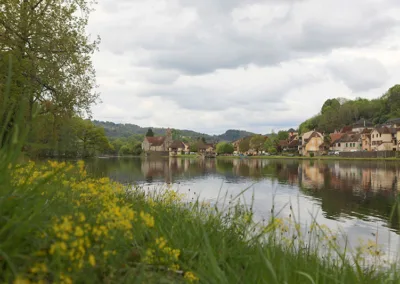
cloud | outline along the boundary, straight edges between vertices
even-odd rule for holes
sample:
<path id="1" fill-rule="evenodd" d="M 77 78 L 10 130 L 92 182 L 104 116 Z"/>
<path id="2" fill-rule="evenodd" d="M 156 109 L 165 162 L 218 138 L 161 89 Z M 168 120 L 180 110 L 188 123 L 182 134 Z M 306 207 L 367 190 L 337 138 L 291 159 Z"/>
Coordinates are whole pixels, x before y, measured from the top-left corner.
<path id="1" fill-rule="evenodd" d="M 350 60 L 345 60 L 333 62 L 328 63 L 327 67 L 331 71 L 333 76 L 345 84 L 354 92 L 361 92 L 380 87 L 387 81 L 388 77 L 388 73 L 382 63 L 375 59 L 363 58 L 355 58 Z"/>
<path id="2" fill-rule="evenodd" d="M 360 96 L 370 98 L 377 97 L 398 81 L 400 60 L 396 49 L 400 44 L 400 24 L 397 16 L 400 12 L 400 4 L 394 0 L 355 0 L 350 2 L 343 0 L 169 0 L 101 0 L 96 11 L 91 17 L 89 33 L 101 35 L 100 52 L 93 57 L 103 104 L 93 108 L 94 118 L 134 123 L 144 126 L 160 126 L 193 129 L 210 133 L 224 132 L 228 128 L 239 128 L 264 133 L 281 128 L 295 127 L 304 120 L 318 112 L 325 99 L 336 97 L 354 98 Z"/>

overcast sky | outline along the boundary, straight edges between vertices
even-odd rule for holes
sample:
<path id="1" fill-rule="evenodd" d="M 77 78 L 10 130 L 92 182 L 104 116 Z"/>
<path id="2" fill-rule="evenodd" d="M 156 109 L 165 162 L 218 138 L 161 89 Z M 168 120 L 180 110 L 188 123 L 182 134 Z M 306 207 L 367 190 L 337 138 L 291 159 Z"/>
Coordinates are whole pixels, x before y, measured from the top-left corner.
<path id="1" fill-rule="evenodd" d="M 100 0 L 90 19 L 89 32 L 102 38 L 100 51 L 93 56 L 102 103 L 93 108 L 93 118 L 103 120 L 148 126 L 190 129 L 217 135 L 228 129 L 241 129 L 261 133 L 298 126 L 301 122 L 317 113 L 326 99 L 337 97 L 355 98 L 360 97 L 372 98 L 380 96 L 391 86 L 400 82 L 400 1 L 396 0 L 172 0 Z"/>

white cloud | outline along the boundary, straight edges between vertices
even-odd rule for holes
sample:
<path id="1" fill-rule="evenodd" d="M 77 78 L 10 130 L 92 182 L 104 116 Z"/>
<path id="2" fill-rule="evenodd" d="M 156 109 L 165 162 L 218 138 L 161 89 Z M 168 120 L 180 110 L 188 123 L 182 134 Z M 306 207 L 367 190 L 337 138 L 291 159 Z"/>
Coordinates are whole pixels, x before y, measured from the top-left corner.
<path id="1" fill-rule="evenodd" d="M 89 29 L 92 34 L 99 34 L 102 39 L 101 50 L 94 58 L 103 105 L 94 107 L 94 118 L 133 123 L 143 126 L 160 126 L 192 129 L 211 133 L 222 132 L 228 128 L 239 128 L 265 133 L 273 129 L 295 127 L 303 120 L 318 112 L 325 99 L 333 97 L 343 97 L 354 98 L 358 96 L 377 97 L 398 80 L 400 59 L 398 51 L 400 44 L 398 14 L 400 10 L 400 3 L 393 0 L 324 0 L 283 1 L 271 0 L 206 0 L 202 1 L 186 0 L 150 0 L 146 1 L 130 0 L 100 0 L 97 11 L 92 15 Z"/>

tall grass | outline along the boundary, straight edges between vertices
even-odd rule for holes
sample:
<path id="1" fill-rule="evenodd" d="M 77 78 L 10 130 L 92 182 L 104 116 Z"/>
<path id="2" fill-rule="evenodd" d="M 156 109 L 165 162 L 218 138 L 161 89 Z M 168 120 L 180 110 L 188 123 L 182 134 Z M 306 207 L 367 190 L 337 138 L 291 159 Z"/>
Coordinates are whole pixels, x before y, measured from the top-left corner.
<path id="1" fill-rule="evenodd" d="M 106 178 L 95 179 L 88 176 L 83 161 L 74 165 L 49 161 L 46 165 L 37 165 L 32 162 L 18 166 L 18 160 L 26 134 L 23 130 L 23 115 L 16 115 L 2 108 L 3 125 L 0 132 L 3 143 L 0 150 L 0 283 L 186 283 L 190 282 L 213 283 L 398 283 L 399 279 L 396 264 L 384 265 L 380 262 L 381 253 L 375 243 L 367 243 L 352 255 L 337 243 L 337 236 L 327 228 L 314 224 L 304 229 L 295 218 L 282 219 L 273 217 L 265 223 L 255 223 L 252 210 L 238 202 L 211 205 L 198 201 L 187 202 L 184 197 L 171 189 L 150 192 L 113 182 Z M 373 257 L 374 262 L 364 262 L 367 256 Z M 10 121 L 14 122 L 12 128 L 5 130 Z M 19 113 L 24 113 L 23 106 L 18 105 Z"/>

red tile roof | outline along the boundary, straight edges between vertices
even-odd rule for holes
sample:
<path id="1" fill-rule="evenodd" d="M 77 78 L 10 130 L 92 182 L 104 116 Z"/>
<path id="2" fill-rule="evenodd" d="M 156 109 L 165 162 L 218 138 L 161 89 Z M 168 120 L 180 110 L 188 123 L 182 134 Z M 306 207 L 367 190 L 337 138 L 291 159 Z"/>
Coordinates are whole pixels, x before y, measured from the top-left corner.
<path id="1" fill-rule="evenodd" d="M 329 135 L 331 139 L 331 143 L 333 143 L 341 138 L 343 138 L 341 137 L 345 134 L 341 133 L 333 133 L 329 134 Z"/>
<path id="2" fill-rule="evenodd" d="M 164 141 L 165 141 L 165 137 L 159 136 L 161 137 L 145 137 L 145 138 L 149 143 L 150 144 L 152 145 L 150 146 L 159 146 L 163 145 Z"/>

